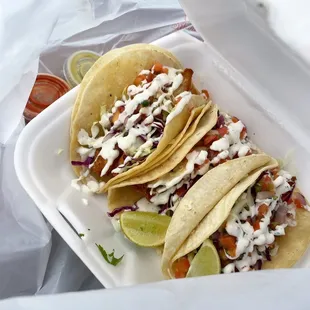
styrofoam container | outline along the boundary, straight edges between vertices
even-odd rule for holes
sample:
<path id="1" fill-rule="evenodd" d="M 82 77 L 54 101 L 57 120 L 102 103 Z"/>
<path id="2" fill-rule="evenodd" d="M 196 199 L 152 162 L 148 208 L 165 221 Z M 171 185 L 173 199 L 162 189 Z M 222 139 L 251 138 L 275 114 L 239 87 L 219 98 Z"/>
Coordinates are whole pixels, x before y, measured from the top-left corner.
<path id="1" fill-rule="evenodd" d="M 122 233 L 116 233 L 107 215 L 106 197 L 97 195 L 88 197 L 89 204 L 84 206 L 82 199 L 85 195 L 71 187 L 71 180 L 75 178 L 69 161 L 69 137 L 70 115 L 78 90 L 77 86 L 44 111 L 24 129 L 17 144 L 15 154 L 15 167 L 21 183 L 44 215 L 63 238 L 105 287 L 113 287 L 155 281 L 163 279 L 160 270 L 160 258 L 154 250 L 139 248 L 123 237 Z M 194 70 L 194 81 L 199 88 L 207 88 L 213 99 L 221 108 L 238 117 L 247 125 L 249 134 L 256 144 L 271 155 L 283 158 L 290 152 L 293 165 L 288 166 L 298 177 L 300 187 L 306 196 L 310 197 L 309 179 L 310 171 L 310 159 L 309 126 L 306 121 L 309 108 L 305 106 L 300 109 L 300 101 L 296 102 L 291 92 L 296 92 L 296 98 L 301 101 L 300 92 L 305 91 L 306 81 L 294 90 L 281 87 L 282 82 L 270 78 L 271 67 L 264 75 L 259 66 L 263 64 L 257 59 L 253 60 L 250 55 L 240 58 L 235 47 L 222 44 L 215 34 L 221 35 L 225 28 L 223 23 L 222 27 L 217 23 L 212 37 L 212 28 L 202 30 L 211 40 L 203 43 L 182 32 L 170 35 L 154 43 L 172 51 L 184 65 Z M 96 247 L 96 243 L 101 245 L 108 251 L 115 249 L 116 257 L 125 254 L 122 263 L 115 267 L 106 263 Z M 296 63 L 292 59 L 281 72 L 273 73 L 285 83 L 290 81 L 286 70 L 293 69 Z M 310 266 L 309 253 L 296 265 L 302 267 Z M 207 13 L 206 9 L 198 11 L 198 6 L 194 14 Z M 301 70 L 298 74 L 301 79 L 306 73 Z M 81 240 L 79 233 L 86 234 Z M 58 155 L 59 148 L 65 150 Z M 224 21 L 227 16 L 222 12 Z M 225 0 L 217 0 L 219 4 Z M 244 26 L 237 29 L 241 31 Z M 231 39 L 231 44 L 236 40 Z"/>

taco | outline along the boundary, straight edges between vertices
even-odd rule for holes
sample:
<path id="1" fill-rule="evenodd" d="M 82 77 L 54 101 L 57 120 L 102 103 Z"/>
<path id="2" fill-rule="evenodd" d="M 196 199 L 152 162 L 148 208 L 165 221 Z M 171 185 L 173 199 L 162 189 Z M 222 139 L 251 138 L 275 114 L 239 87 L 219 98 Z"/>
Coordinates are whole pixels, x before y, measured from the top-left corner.
<path id="1" fill-rule="evenodd" d="M 193 71 L 189 69 L 183 69 L 177 59 L 167 51 L 155 46 L 141 44 L 136 46 L 115 52 L 103 61 L 92 70 L 94 76 L 87 79 L 73 111 L 71 126 L 71 141 L 70 146 L 71 160 L 74 170 L 79 178 L 74 183 L 77 187 L 79 182 L 87 183 L 83 188 L 89 191 L 99 192 L 107 190 L 110 186 L 140 173 L 146 168 L 151 167 L 156 161 L 158 156 L 165 150 L 168 154 L 178 146 L 180 141 L 196 118 L 209 109 L 210 103 L 205 94 L 199 94 L 192 82 Z"/>
<path id="2" fill-rule="evenodd" d="M 191 264 L 203 243 L 208 239 L 214 244 L 220 260 L 222 273 L 240 272 L 263 269 L 276 268 L 288 268 L 295 264 L 307 249 L 310 241 L 310 215 L 306 200 L 296 188 L 296 178 L 285 171 L 280 169 L 277 162 L 273 158 L 265 165 L 258 169 L 242 180 L 221 199 L 215 206 L 199 223 L 192 231 L 184 243 L 178 248 L 176 246 L 172 257 L 170 248 L 166 249 L 174 241 L 173 237 L 182 231 L 183 214 L 174 214 L 175 225 L 166 236 L 166 244 L 163 254 L 162 266 L 164 274 L 172 278 L 182 278 L 190 275 Z M 196 192 L 196 203 L 205 199 Z"/>
<path id="3" fill-rule="evenodd" d="M 127 192 L 130 193 L 129 186 L 133 196 L 127 195 L 128 200 L 125 205 L 137 204 L 138 206 L 142 204 L 147 200 L 153 205 L 151 208 L 161 214 L 168 214 L 172 215 L 180 201 L 185 195 L 188 190 L 205 174 L 211 169 L 229 160 L 260 153 L 260 152 L 251 142 L 248 137 L 246 128 L 240 120 L 223 112 L 218 112 L 217 107 L 213 105 L 204 115 L 199 122 L 194 133 L 183 142 L 177 151 L 167 160 L 155 164 L 150 171 L 146 171 L 142 174 L 119 183 L 109 189 L 108 205 L 110 210 L 117 208 L 121 211 L 124 201 L 122 195 L 125 187 Z M 140 192 L 141 201 L 135 200 L 139 196 L 136 192 Z M 148 202 L 147 206 L 152 206 Z"/>

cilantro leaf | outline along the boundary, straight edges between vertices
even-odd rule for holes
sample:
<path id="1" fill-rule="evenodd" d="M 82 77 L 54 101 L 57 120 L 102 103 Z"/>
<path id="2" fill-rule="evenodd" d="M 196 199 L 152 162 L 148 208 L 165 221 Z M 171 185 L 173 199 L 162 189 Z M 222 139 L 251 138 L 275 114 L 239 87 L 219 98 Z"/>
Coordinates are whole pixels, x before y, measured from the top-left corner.
<path id="1" fill-rule="evenodd" d="M 148 100 L 143 100 L 145 101 L 142 101 L 141 105 L 144 107 L 146 107 L 150 105 L 152 103 Z"/>
<path id="2" fill-rule="evenodd" d="M 103 257 L 107 263 L 112 264 L 110 265 L 116 266 L 121 262 L 124 256 L 123 254 L 121 257 L 117 258 L 114 256 L 115 250 L 113 249 L 114 250 L 110 253 L 107 253 L 103 247 L 99 244 L 96 244 L 97 247 Z"/>
<path id="3" fill-rule="evenodd" d="M 79 237 L 84 237 L 85 236 L 84 233 L 79 233 Z"/>

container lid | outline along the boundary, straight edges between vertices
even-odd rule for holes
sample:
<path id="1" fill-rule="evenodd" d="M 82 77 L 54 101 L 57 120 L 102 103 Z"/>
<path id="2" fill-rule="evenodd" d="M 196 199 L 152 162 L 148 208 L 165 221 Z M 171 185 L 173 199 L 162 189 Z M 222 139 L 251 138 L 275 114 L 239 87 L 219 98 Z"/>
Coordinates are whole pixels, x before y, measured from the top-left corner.
<path id="1" fill-rule="evenodd" d="M 213 59 L 208 59 L 216 69 L 218 73 L 233 81 L 238 81 L 238 87 L 244 92 L 256 92 L 255 96 L 260 109 L 266 110 L 272 118 L 283 119 L 287 117 L 296 128 L 303 128 L 301 132 L 310 134 L 309 111 L 310 67 L 293 49 L 276 35 L 270 24 L 270 11 L 267 7 L 262 8 L 258 0 L 196 0 L 194 6 L 191 0 L 179 0 L 187 16 L 204 40 L 204 44 L 213 50 L 222 61 L 220 62 Z M 208 10 L 201 10 L 204 6 Z"/>
<path id="2" fill-rule="evenodd" d="M 87 72 L 92 66 L 100 56 L 100 55 L 92 51 L 86 50 L 82 50 L 72 54 L 66 61 L 64 64 L 64 69 L 63 67 L 65 77 L 71 87 L 75 87 L 76 85 L 80 84 L 83 78 Z"/>
<path id="3" fill-rule="evenodd" d="M 24 111 L 24 116 L 27 122 L 32 119 L 51 104 L 67 92 L 68 92 L 70 88 L 68 84 L 62 79 L 52 75 L 48 74 L 38 74 Z"/>

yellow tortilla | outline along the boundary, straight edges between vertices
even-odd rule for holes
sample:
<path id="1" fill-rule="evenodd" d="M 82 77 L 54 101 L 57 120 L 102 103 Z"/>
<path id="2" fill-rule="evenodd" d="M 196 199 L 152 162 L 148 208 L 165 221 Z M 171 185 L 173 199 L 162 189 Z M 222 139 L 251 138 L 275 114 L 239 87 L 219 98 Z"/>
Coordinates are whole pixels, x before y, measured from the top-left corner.
<path id="1" fill-rule="evenodd" d="M 257 154 L 235 159 L 222 164 L 212 169 L 201 178 L 185 195 L 176 209 L 167 231 L 162 261 L 162 270 L 165 276 L 169 276 L 169 266 L 171 261 L 191 232 L 197 227 L 200 222 L 212 209 L 237 183 L 254 170 L 264 165 L 272 159 L 264 154 Z"/>
<path id="2" fill-rule="evenodd" d="M 135 189 L 134 187 L 125 187 L 123 188 L 119 188 L 115 190 L 114 189 L 110 190 L 109 188 L 108 193 L 108 206 L 110 211 L 111 211 L 117 208 L 125 206 L 131 206 L 141 199 L 142 197 L 143 199 L 143 194 Z"/>

